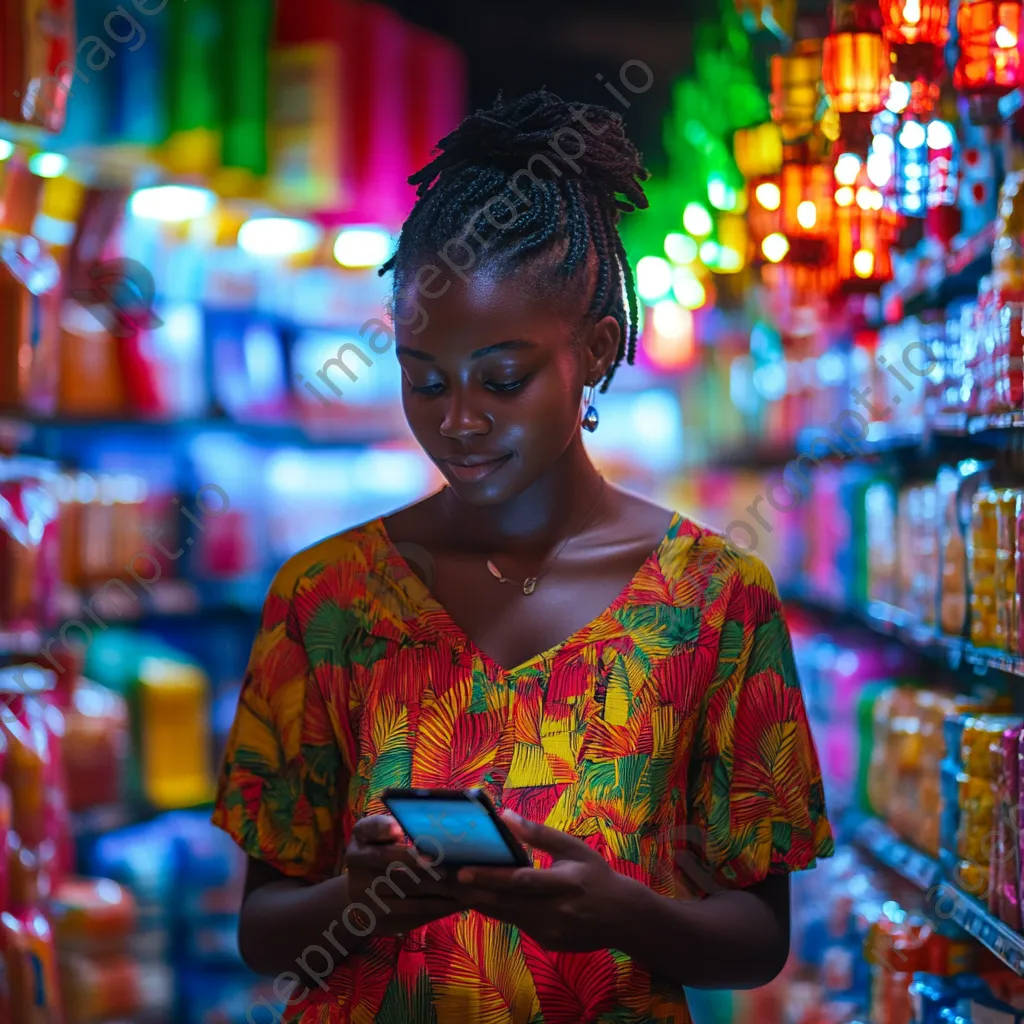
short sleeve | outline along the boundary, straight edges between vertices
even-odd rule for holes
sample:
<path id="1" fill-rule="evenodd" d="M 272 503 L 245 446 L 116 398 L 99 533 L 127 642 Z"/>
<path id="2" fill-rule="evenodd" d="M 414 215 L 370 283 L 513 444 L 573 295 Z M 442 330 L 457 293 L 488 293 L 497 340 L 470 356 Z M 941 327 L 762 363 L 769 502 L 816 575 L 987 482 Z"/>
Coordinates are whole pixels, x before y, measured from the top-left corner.
<path id="1" fill-rule="evenodd" d="M 834 853 L 833 835 L 827 816 L 820 767 L 797 674 L 790 636 L 775 583 L 760 558 L 744 554 L 727 596 L 715 676 L 703 699 L 688 787 L 686 830 L 702 849 L 703 875 L 716 886 L 732 889 L 749 887 L 769 875 L 813 867 L 817 858 Z"/>
<path id="2" fill-rule="evenodd" d="M 337 874 L 343 841 L 342 808 L 345 789 L 343 759 L 332 728 L 330 711 L 297 629 L 290 593 L 282 593 L 280 579 L 274 583 L 264 605 L 260 627 L 252 649 L 219 777 L 212 823 L 227 832 L 249 856 L 264 861 L 286 875 L 318 882 Z"/>

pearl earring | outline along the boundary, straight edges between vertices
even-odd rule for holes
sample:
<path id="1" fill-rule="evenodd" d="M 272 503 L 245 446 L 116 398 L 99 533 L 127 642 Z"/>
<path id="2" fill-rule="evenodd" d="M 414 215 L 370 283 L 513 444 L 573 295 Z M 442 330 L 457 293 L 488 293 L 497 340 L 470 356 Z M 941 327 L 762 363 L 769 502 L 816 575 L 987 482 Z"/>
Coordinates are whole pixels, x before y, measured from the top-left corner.
<path id="1" fill-rule="evenodd" d="M 582 418 L 582 427 L 591 433 L 597 429 L 599 422 L 599 415 L 594 403 L 595 389 L 595 385 L 588 385 L 589 395 L 585 392 L 584 396 L 585 406 L 585 411 Z"/>

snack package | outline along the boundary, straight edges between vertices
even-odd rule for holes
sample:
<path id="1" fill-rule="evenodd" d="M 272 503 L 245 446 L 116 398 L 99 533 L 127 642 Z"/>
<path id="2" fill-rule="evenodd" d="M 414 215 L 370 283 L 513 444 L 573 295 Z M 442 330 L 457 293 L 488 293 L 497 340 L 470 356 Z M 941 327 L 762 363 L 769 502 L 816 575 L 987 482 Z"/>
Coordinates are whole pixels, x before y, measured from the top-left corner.
<path id="1" fill-rule="evenodd" d="M 990 867 L 994 882 L 989 901 L 989 909 L 1005 923 L 1019 932 L 1021 928 L 1019 896 L 1020 872 L 1019 847 L 1020 824 L 1019 811 L 1019 751 L 1022 728 L 1011 727 L 1004 731 L 1000 739 L 1001 767 L 999 785 L 999 803 L 997 809 L 997 832 Z"/>

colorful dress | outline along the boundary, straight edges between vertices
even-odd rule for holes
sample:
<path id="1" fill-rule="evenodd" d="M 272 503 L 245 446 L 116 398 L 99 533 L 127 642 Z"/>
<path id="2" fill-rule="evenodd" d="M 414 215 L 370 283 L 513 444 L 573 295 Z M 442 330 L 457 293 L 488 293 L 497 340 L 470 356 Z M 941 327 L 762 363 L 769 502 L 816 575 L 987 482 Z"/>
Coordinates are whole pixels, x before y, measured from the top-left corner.
<path id="1" fill-rule="evenodd" d="M 386 787 L 486 787 L 497 805 L 582 838 L 621 872 L 677 899 L 753 884 L 767 875 L 806 868 L 834 851 L 821 780 L 779 597 L 764 563 L 676 513 L 664 539 L 606 611 L 563 642 L 507 671 L 471 642 L 408 566 L 379 519 L 326 540 L 292 558 L 278 574 L 267 599 L 222 770 L 214 819 L 248 853 L 288 875 L 318 882 L 338 873 L 354 821 L 385 810 L 378 797 Z M 515 927 L 466 911 L 344 956 L 345 923 L 320 944 L 338 965 L 328 980 L 282 1012 L 292 1024 L 691 1024 L 684 995 L 614 948 L 586 954 L 548 952 Z M 323 959 L 308 961 L 321 974 Z"/>

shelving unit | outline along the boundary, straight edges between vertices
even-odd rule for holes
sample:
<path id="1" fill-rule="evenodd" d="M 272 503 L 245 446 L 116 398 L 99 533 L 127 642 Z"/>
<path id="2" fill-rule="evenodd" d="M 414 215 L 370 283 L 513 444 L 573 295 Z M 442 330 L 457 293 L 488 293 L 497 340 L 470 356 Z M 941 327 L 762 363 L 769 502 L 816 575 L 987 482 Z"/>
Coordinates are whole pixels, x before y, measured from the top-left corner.
<path id="1" fill-rule="evenodd" d="M 996 650 L 976 648 L 965 638 L 943 635 L 932 626 L 919 622 L 902 610 L 876 602 L 863 609 L 849 608 L 803 590 L 786 592 L 785 599 L 813 610 L 852 618 L 878 634 L 893 638 L 947 665 L 955 671 L 965 664 L 984 671 L 994 670 L 1024 678 L 1024 657 Z"/>
<path id="2" fill-rule="evenodd" d="M 906 842 L 882 822 L 874 818 L 866 818 L 851 824 L 851 834 L 854 845 L 925 893 L 931 912 L 941 920 L 951 920 L 988 949 L 1018 975 L 1024 976 L 1024 936 L 1018 934 L 989 912 L 981 902 L 961 891 L 943 877 L 941 865 Z"/>

